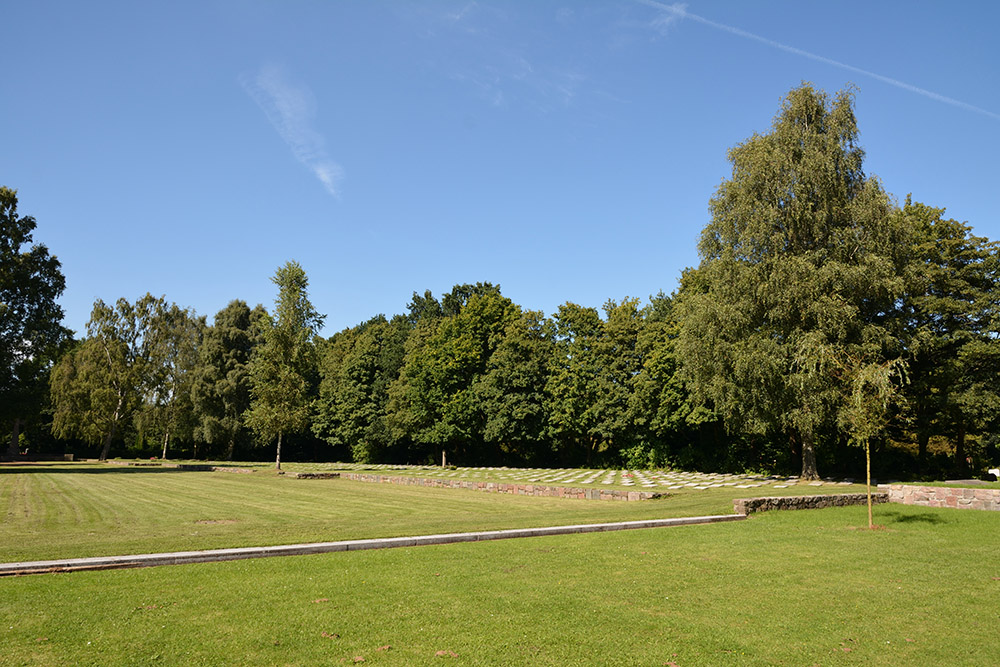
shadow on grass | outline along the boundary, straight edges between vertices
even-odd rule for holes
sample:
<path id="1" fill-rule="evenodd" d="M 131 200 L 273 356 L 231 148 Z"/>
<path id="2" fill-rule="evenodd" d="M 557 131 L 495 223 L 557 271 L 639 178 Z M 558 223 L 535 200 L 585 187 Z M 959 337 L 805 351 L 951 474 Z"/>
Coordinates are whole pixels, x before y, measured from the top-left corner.
<path id="1" fill-rule="evenodd" d="M 195 470 L 169 467 L 149 466 L 121 466 L 117 465 L 85 466 L 60 464 L 55 465 L 43 463 L 22 463 L 6 464 L 0 465 L 0 475 L 11 474 L 50 474 L 54 473 L 85 474 L 116 474 L 181 473 L 198 472 Z"/>
<path id="2" fill-rule="evenodd" d="M 923 523 L 935 525 L 949 523 L 940 513 L 930 512 L 905 513 L 897 511 L 884 511 L 879 513 L 879 519 L 889 523 L 909 524 L 914 523 Z"/>

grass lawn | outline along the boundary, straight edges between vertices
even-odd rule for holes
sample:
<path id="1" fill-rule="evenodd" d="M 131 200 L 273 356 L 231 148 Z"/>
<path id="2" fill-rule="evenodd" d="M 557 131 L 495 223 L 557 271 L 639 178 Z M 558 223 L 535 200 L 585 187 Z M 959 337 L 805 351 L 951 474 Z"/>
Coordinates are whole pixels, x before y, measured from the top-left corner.
<path id="1" fill-rule="evenodd" d="M 0 562 L 324 541 L 732 513 L 732 498 L 749 496 L 862 490 L 859 486 L 736 489 L 732 487 L 668 491 L 670 498 L 638 502 L 599 501 L 513 496 L 466 490 L 427 488 L 335 480 L 297 480 L 266 473 L 241 474 L 181 471 L 165 468 L 65 463 L 27 466 L 0 466 Z"/>
<path id="2" fill-rule="evenodd" d="M 357 658 L 375 664 L 692 665 L 996 665 L 1000 604 L 1000 514 L 890 505 L 876 507 L 876 521 L 886 529 L 868 532 L 864 507 L 768 513 L 735 523 L 140 569 L 28 576 L 0 580 L 0 664 L 202 665 L 221 664 L 353 664 Z M 380 496 L 389 487 L 367 487 Z"/>

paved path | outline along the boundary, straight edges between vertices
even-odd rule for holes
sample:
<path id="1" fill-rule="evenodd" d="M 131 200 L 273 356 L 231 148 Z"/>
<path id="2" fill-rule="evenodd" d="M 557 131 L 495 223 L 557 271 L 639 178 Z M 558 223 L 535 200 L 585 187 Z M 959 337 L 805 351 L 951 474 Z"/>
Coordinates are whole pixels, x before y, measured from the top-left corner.
<path id="1" fill-rule="evenodd" d="M 164 565 L 227 561 L 243 559 L 416 546 L 517 538 L 702 524 L 743 520 L 747 516 L 733 514 L 606 523 L 475 532 L 288 545 L 118 556 L 82 558 L 10 563 L 0 563 L 0 576 L 4 576 L 74 571 L 144 567 Z"/>

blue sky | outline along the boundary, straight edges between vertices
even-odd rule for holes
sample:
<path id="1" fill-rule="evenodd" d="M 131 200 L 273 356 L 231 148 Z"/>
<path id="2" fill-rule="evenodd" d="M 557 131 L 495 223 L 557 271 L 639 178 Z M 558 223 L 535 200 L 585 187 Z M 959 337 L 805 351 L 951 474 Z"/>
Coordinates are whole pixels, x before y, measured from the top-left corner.
<path id="1" fill-rule="evenodd" d="M 204 0 L 173 2 L 8 2 L 0 58 L 5 65 L 0 94 L 0 183 L 19 190 L 19 212 L 37 217 L 36 237 L 61 260 L 67 280 L 66 325 L 82 333 L 94 299 L 136 298 L 148 291 L 211 317 L 235 297 L 271 307 L 276 292 L 269 278 L 289 258 L 301 263 L 309 275 L 311 301 L 327 318 L 325 336 L 377 314 L 403 313 L 413 291 L 441 293 L 462 282 L 494 281 L 519 305 L 551 314 L 565 300 L 598 307 L 609 299 L 674 291 L 681 269 L 698 263 L 696 244 L 714 188 L 729 174 L 726 150 L 769 126 L 784 94 L 806 79 L 831 93 L 853 82 L 867 173 L 877 175 L 900 201 L 908 194 L 972 225 L 978 234 L 1000 240 L 1000 52 L 998 4 L 983 2 L 637 2 L 300 2 Z"/>

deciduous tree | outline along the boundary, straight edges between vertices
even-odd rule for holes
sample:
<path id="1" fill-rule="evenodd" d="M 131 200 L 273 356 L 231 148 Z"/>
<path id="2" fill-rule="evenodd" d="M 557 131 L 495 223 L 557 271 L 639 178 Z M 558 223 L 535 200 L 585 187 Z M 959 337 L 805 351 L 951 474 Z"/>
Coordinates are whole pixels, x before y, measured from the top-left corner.
<path id="1" fill-rule="evenodd" d="M 276 440 L 276 468 L 280 470 L 282 437 L 286 434 L 304 432 L 309 426 L 313 385 L 316 381 L 317 358 L 315 339 L 325 317 L 315 310 L 308 298 L 308 280 L 305 272 L 297 262 L 290 261 L 278 269 L 271 281 L 278 286 L 279 292 L 275 302 L 275 312 L 264 325 L 263 343 L 255 348 L 249 367 L 251 386 L 251 405 L 244 418 L 263 444 Z"/>
<path id="2" fill-rule="evenodd" d="M 545 388 L 547 383 L 553 342 L 552 323 L 539 311 L 525 311 L 508 323 L 500 341 L 488 362 L 486 371 L 476 382 L 474 390 L 484 416 L 483 436 L 490 448 L 500 453 L 505 464 L 545 465 L 551 462 L 552 449 L 547 436 L 547 425 Z"/>
<path id="3" fill-rule="evenodd" d="M 844 91 L 831 98 L 807 84 L 789 92 L 768 134 L 755 135 L 729 152 L 733 175 L 720 185 L 710 204 L 712 218 L 702 233 L 700 243 L 699 290 L 692 290 L 679 302 L 681 326 L 678 350 L 687 379 L 700 400 L 709 401 L 730 429 L 783 438 L 802 455 L 802 478 L 817 478 L 817 439 L 835 427 L 837 414 L 845 398 L 844 387 L 816 364 L 798 363 L 804 349 L 852 352 L 855 347 L 884 348 L 891 358 L 892 337 L 884 322 L 903 290 L 901 267 L 908 239 L 893 215 L 889 198 L 876 179 L 865 176 L 851 91 Z"/>
<path id="4" fill-rule="evenodd" d="M 146 335 L 152 342 L 150 361 L 150 385 L 142 407 L 137 414 L 137 422 L 142 432 L 159 435 L 162 443 L 161 458 L 167 458 L 170 440 L 180 438 L 191 441 L 194 433 L 195 421 L 192 390 L 199 361 L 199 349 L 205 328 L 204 318 L 196 315 L 193 311 L 171 304 L 162 309 L 150 322 L 150 330 Z"/>
<path id="5" fill-rule="evenodd" d="M 546 390 L 549 432 L 564 463 L 589 465 L 604 441 L 599 430 L 601 395 L 600 379 L 602 371 L 597 348 L 604 326 L 597 309 L 568 302 L 559 307 L 553 318 L 555 330 L 555 340 Z"/>
<path id="6" fill-rule="evenodd" d="M 79 437 L 90 439 L 99 431 L 104 440 L 100 460 L 106 459 L 112 443 L 135 413 L 156 390 L 161 372 L 159 331 L 153 323 L 167 310 L 165 299 L 147 294 L 133 304 L 122 297 L 111 307 L 99 299 L 95 303 L 87 326 L 88 340 L 54 369 L 51 387 L 54 412 L 53 431 L 58 438 Z"/>
<path id="7" fill-rule="evenodd" d="M 199 351 L 199 361 L 192 389 L 192 399 L 196 418 L 195 437 L 210 445 L 223 447 L 223 454 L 227 460 L 232 460 L 236 446 L 247 431 L 243 416 L 250 406 L 250 383 L 248 365 L 254 348 L 260 341 L 262 334 L 261 323 L 267 319 L 267 312 L 259 305 L 252 310 L 243 300 L 234 300 L 216 314 L 212 326 L 206 329 Z"/>
<path id="8" fill-rule="evenodd" d="M 71 338 L 71 334 L 61 323 L 63 311 L 56 301 L 66 286 L 59 261 L 51 255 L 45 245 L 33 243 L 33 232 L 37 226 L 34 217 L 17 215 L 17 191 L 0 185 L 0 426 L 11 425 L 9 447 L 0 446 L 0 452 L 12 457 L 17 455 L 19 430 L 25 419 L 37 413 L 44 401 L 49 369 L 65 343 Z"/>
<path id="9" fill-rule="evenodd" d="M 900 308 L 899 335 L 905 342 L 909 355 L 911 383 L 907 395 L 913 426 L 917 436 L 920 464 L 924 465 L 930 436 L 947 436 L 955 445 L 955 469 L 959 474 L 968 474 L 965 449 L 965 436 L 990 426 L 1000 408 L 1000 392 L 996 380 L 1000 365 L 1000 245 L 975 235 L 967 224 L 944 218 L 944 210 L 913 202 L 908 198 L 897 216 L 910 229 L 914 239 L 907 268 L 907 289 Z"/>
<path id="10" fill-rule="evenodd" d="M 381 315 L 356 327 L 338 333 L 327 343 L 320 367 L 322 377 L 313 426 L 314 434 L 332 444 L 349 448 L 355 461 L 372 462 L 384 460 L 392 443 L 389 429 L 385 422 L 390 385 L 398 376 L 403 360 L 405 342 L 411 328 L 406 318 L 397 315 L 389 322 Z"/>

